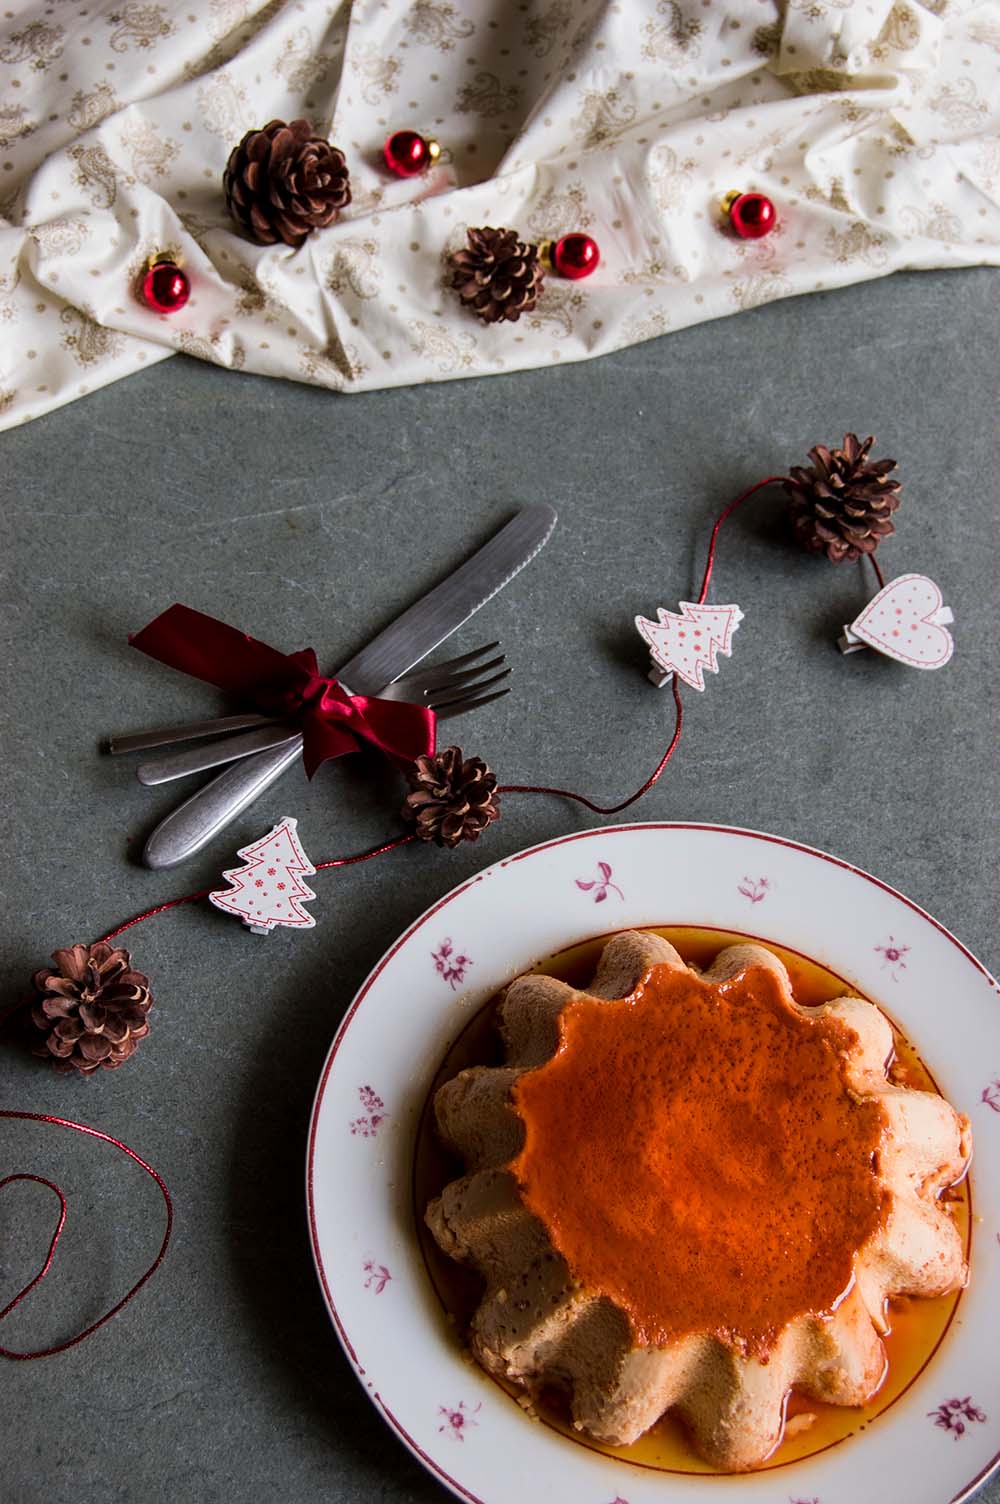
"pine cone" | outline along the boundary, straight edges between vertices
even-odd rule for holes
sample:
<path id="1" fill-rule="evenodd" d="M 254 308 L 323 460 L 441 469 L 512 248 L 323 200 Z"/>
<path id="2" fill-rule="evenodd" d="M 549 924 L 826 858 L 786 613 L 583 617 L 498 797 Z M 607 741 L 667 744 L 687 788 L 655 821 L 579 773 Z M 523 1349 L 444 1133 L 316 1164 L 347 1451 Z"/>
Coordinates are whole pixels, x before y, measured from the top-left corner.
<path id="1" fill-rule="evenodd" d="M 100 1067 L 112 1069 L 124 1064 L 150 1030 L 146 1016 L 153 1003 L 148 977 L 132 968 L 130 951 L 101 942 L 91 945 L 79 944 L 53 952 L 54 968 L 43 968 L 34 974 L 33 983 L 36 995 L 31 1010 L 32 1023 L 48 1037 L 32 1052 L 50 1060 L 56 1071 L 89 1074 Z"/>
<path id="2" fill-rule="evenodd" d="M 789 497 L 792 522 L 798 541 L 812 551 L 824 551 L 831 562 L 852 561 L 864 554 L 874 554 L 882 538 L 895 532 L 891 516 L 900 503 L 900 481 L 887 479 L 897 462 L 889 458 L 868 464 L 867 458 L 874 440 L 871 436 L 861 443 L 855 434 L 847 433 L 842 448 L 831 450 L 819 444 L 809 451 L 812 467 L 793 467 L 784 486 Z"/>
<path id="3" fill-rule="evenodd" d="M 534 308 L 544 283 L 537 247 L 519 239 L 515 231 L 504 228 L 483 227 L 467 229 L 468 248 L 453 253 L 449 259 L 453 272 L 451 287 L 458 291 L 462 303 L 486 323 L 508 320 L 516 322 L 521 314 Z"/>
<path id="4" fill-rule="evenodd" d="M 259 129 L 249 131 L 231 153 L 222 180 L 230 213 L 256 242 L 270 245 L 280 240 L 292 247 L 300 246 L 312 230 L 327 227 L 337 218 L 339 210 L 351 202 L 349 175 L 344 154 L 326 140 L 313 134 L 311 124 L 302 118 L 288 123 L 275 119 Z"/>
<path id="5" fill-rule="evenodd" d="M 483 760 L 477 757 L 464 760 L 460 748 L 451 746 L 438 753 L 418 757 L 408 777 L 411 791 L 404 802 L 402 819 L 413 826 L 417 838 L 453 849 L 462 840 L 475 841 L 485 828 L 500 815 L 499 799 L 496 794 L 497 779 Z"/>

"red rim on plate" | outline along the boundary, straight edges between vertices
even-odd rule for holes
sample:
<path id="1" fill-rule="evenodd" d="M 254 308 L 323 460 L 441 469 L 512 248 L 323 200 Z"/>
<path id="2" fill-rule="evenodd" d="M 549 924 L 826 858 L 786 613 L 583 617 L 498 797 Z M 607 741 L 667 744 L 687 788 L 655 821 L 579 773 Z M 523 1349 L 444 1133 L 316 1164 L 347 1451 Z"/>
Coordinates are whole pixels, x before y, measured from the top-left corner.
<path id="1" fill-rule="evenodd" d="M 466 988 L 470 1007 L 481 993 L 481 1000 L 517 973 L 528 969 L 543 956 L 597 933 L 657 923 L 701 925 L 705 927 L 750 932 L 740 915 L 749 920 L 749 910 L 733 908 L 734 902 L 746 899 L 753 911 L 752 929 L 772 928 L 757 912 L 758 902 L 768 901 L 778 933 L 770 936 L 776 944 L 797 950 L 855 981 L 866 996 L 885 995 L 890 982 L 906 981 L 898 1005 L 886 1003 L 910 1034 L 914 988 L 906 973 L 914 964 L 908 963 L 912 945 L 895 941 L 890 933 L 889 940 L 871 948 L 879 956 L 883 985 L 872 987 L 874 961 L 860 948 L 855 957 L 841 957 L 841 949 L 851 951 L 851 945 L 839 946 L 837 960 L 817 954 L 814 946 L 796 944 L 794 930 L 800 920 L 800 910 L 809 910 L 801 889 L 804 870 L 806 883 L 817 880 L 823 866 L 814 869 L 814 862 L 844 871 L 855 899 L 863 895 L 867 883 L 888 897 L 887 913 L 900 919 L 908 910 L 918 920 L 917 931 L 926 924 L 946 942 L 946 950 L 936 958 L 937 973 L 958 967 L 958 987 L 972 1011 L 970 1016 L 987 1028 L 995 1054 L 978 1068 L 988 1074 L 990 1069 L 1000 1075 L 1000 1014 L 979 1015 L 980 998 L 998 993 L 997 983 L 972 953 L 936 919 L 890 885 L 836 856 L 781 837 L 723 826 L 705 826 L 705 824 L 647 823 L 633 826 L 611 826 L 549 841 L 501 860 L 449 893 L 418 917 L 373 968 L 344 1015 L 319 1079 L 307 1143 L 307 1208 L 315 1264 L 327 1306 L 343 1348 L 370 1396 L 402 1441 L 446 1485 L 469 1504 L 505 1504 L 527 1494 L 504 1491 L 498 1482 L 498 1492 L 490 1492 L 489 1499 L 475 1491 L 475 1473 L 484 1469 L 464 1465 L 473 1448 L 465 1447 L 465 1441 L 473 1434 L 469 1428 L 481 1424 L 477 1417 L 484 1400 L 473 1409 L 465 1409 L 465 1401 L 453 1412 L 447 1406 L 438 1405 L 442 1424 L 432 1424 L 423 1398 L 411 1400 L 411 1391 L 403 1387 L 399 1394 L 388 1392 L 399 1386 L 394 1364 L 386 1364 L 385 1355 L 376 1351 L 369 1326 L 366 1334 L 364 1325 L 371 1320 L 358 1299 L 357 1269 L 344 1267 L 346 1248 L 362 1248 L 361 1223 L 364 1221 L 364 1205 L 358 1207 L 358 1227 L 352 1234 L 355 1243 L 332 1248 L 329 1217 L 319 1208 L 328 1179 L 336 1179 L 345 1155 L 341 1154 L 343 1142 L 330 1138 L 328 1146 L 325 1138 L 340 1130 L 354 1104 L 330 1089 L 367 999 L 384 984 L 388 968 L 407 977 L 414 968 L 415 990 L 409 993 L 406 1009 L 409 1011 L 404 1024 L 402 1013 L 399 1024 L 417 1038 L 423 1033 L 421 1009 L 426 1008 L 428 1041 L 421 1062 L 413 1062 L 424 1070 L 423 1098 L 411 1089 L 414 1069 L 404 1070 L 409 1107 L 395 1114 L 401 1135 L 395 1144 L 395 1158 L 365 1142 L 360 1151 L 377 1156 L 367 1163 L 368 1181 L 357 1183 L 365 1187 L 363 1202 L 377 1207 L 390 1227 L 395 1217 L 394 1235 L 397 1236 L 401 1257 L 414 1265 L 414 1269 L 400 1269 L 407 1281 L 415 1275 L 426 1279 L 415 1233 L 409 1228 L 409 1242 L 396 1212 L 385 1212 L 397 1192 L 396 1178 L 401 1155 L 411 1157 L 415 1131 L 414 1102 L 423 1102 L 433 1069 L 429 1067 L 445 1053 L 441 1047 L 442 1031 L 456 1028 L 456 1002 L 462 1002 L 462 994 L 455 993 L 460 984 L 465 989 L 466 971 L 474 966 L 471 955 L 455 954 L 449 937 L 444 961 L 426 940 L 441 942 L 442 920 L 456 920 L 464 906 L 481 908 L 488 921 L 483 929 L 483 946 L 496 945 L 496 934 L 502 929 L 497 910 L 524 884 L 522 863 L 538 862 L 545 867 L 546 893 L 555 892 L 552 867 L 558 868 L 566 889 L 559 887 L 551 933 L 535 932 L 526 936 L 518 950 L 515 945 L 511 952 L 513 963 L 485 966 L 477 977 L 478 988 Z M 1000 1154 L 1000 1094 L 995 1105 L 984 1086 L 980 1100 L 986 1111 L 974 1117 L 967 1089 L 962 1100 L 957 1101 L 952 1081 L 947 1081 L 944 1093 L 973 1117 L 973 1132 L 977 1139 L 976 1191 L 979 1194 L 979 1232 L 976 1247 L 984 1250 L 973 1266 L 973 1286 L 978 1296 L 980 1283 L 985 1283 L 986 1274 L 976 1278 L 976 1264 L 985 1262 L 985 1248 L 994 1243 L 991 1254 L 1000 1253 L 1000 1206 L 995 1205 L 995 1196 L 983 1206 L 986 1167 L 982 1161 Z M 786 1463 L 779 1485 L 783 1492 L 792 1489 L 787 1498 L 819 1501 L 818 1504 L 861 1504 L 856 1485 L 846 1493 L 839 1478 L 822 1475 L 813 1481 L 814 1463 L 820 1462 L 823 1452 L 802 1461 Z M 669 862 L 660 863 L 660 847 L 663 859 L 685 859 L 681 896 L 627 901 L 621 885 L 625 880 L 620 863 L 633 858 L 639 869 L 650 862 L 650 850 L 657 850 L 656 873 L 669 871 Z M 923 1412 L 921 1420 L 951 1434 L 941 1436 L 941 1441 L 965 1441 L 976 1432 L 984 1440 L 1000 1420 L 1000 1387 L 993 1393 L 988 1412 L 979 1407 L 981 1398 L 979 1391 L 967 1401 L 971 1413 L 950 1427 L 949 1406 L 960 1400 L 942 1400 L 938 1411 Z M 645 1486 L 635 1484 L 635 1464 L 599 1456 L 594 1470 L 592 1504 L 634 1504 L 651 1497 Z M 947 1497 L 951 1504 L 968 1497 L 1000 1461 L 1000 1451 L 983 1460 L 982 1447 L 976 1445 L 976 1472 L 970 1477 L 963 1467 L 961 1454 L 954 1450 L 946 1455 Z M 682 1481 L 695 1484 L 704 1504 L 714 1504 L 717 1491 L 712 1486 L 738 1486 L 747 1498 L 756 1498 L 759 1482 L 768 1474 L 746 1474 L 740 1480 L 724 1475 L 700 1474 Z M 350 1122 L 350 1135 L 355 1136 L 357 1123 L 367 1124 L 357 1132 L 361 1139 L 373 1139 L 391 1114 L 371 1086 L 358 1087 L 359 1092 L 371 1093 L 367 1098 L 361 1094 L 362 1107 L 367 1107 L 368 1114 Z M 777 860 L 789 860 L 795 866 L 794 882 L 771 904 L 783 881 L 778 878 L 771 887 L 771 879 L 744 875 L 743 869 L 757 866 L 770 848 Z M 693 866 L 701 864 L 703 880 L 710 881 L 710 911 L 662 913 L 663 904 L 683 905 L 684 902 L 698 902 L 689 881 Z M 579 1483 L 566 1482 L 567 1493 L 544 1484 L 544 1491 L 554 1504 L 591 1504 L 591 1498 L 583 1498 Z M 373 1037 L 384 1041 L 392 1028 L 392 1017 L 385 1017 L 402 988 L 388 992 L 382 1000 L 378 1031 Z M 379 1294 L 394 1276 L 388 1269 L 369 1260 L 361 1267 L 368 1271 L 366 1293 L 375 1279 Z M 660 1480 L 660 1496 L 688 1496 L 674 1487 L 676 1475 L 650 1473 Z M 968 1346 L 971 1331 L 982 1334 L 982 1314 L 974 1321 L 958 1321 L 961 1342 Z M 577 842 L 589 844 L 599 858 L 585 871 L 585 863 L 576 861 Z M 940 1052 L 933 1047 L 923 1051 L 923 1042 L 916 1041 L 932 1072 L 941 1077 Z M 875 1430 L 846 1449 L 853 1457 L 863 1457 Z M 420 1290 L 411 1290 L 410 1305 L 421 1309 L 415 1318 L 427 1326 L 427 1314 L 420 1300 Z M 594 911 L 593 903 L 621 896 L 621 908 Z M 436 1334 L 433 1325 L 421 1336 L 421 1342 L 434 1346 Z M 497 1402 L 516 1412 L 516 1406 L 496 1389 Z M 936 1456 L 925 1465 L 940 1472 L 944 1463 Z M 916 1406 L 910 1405 L 907 1426 L 916 1426 Z M 926 1504 L 941 1504 L 944 1495 L 926 1495 Z M 527 1437 L 541 1429 L 521 1420 Z M 348 1091 L 353 1084 L 352 1074 L 337 1083 Z M 872 905 L 851 904 L 852 913 L 860 913 Z M 432 958 L 436 975 L 433 976 L 433 991 L 427 957 Z M 859 966 L 866 966 L 872 974 L 868 978 L 859 975 Z M 326 1149 L 337 1143 L 337 1154 L 326 1157 Z M 575 1455 L 584 1449 L 562 1441 Z M 848 1470 L 856 1473 L 866 1462 L 853 1463 Z M 912 1489 L 907 1491 L 912 1504 L 920 1504 Z M 962 962 L 974 969 L 974 985 Z M 507 895 L 498 900 L 500 879 Z M 655 917 L 649 903 L 662 905 Z M 990 1133 L 992 1123 L 988 1119 L 997 1119 L 997 1131 Z M 617 1482 L 617 1498 L 607 1490 Z M 350 1217 L 339 1202 L 342 1220 Z M 484 883 L 483 899 L 474 891 Z M 771 1496 L 777 1476 L 771 1471 Z M 950 1067 L 959 1059 L 958 1053 L 946 1064 Z M 381 1059 L 377 1051 L 371 1051 L 371 1060 Z M 621 917 L 621 923 L 609 924 L 612 917 Z M 949 996 L 949 1005 L 956 1006 L 954 993 Z M 461 1373 L 468 1375 L 468 1366 L 460 1364 Z M 917 1474 L 916 1483 L 925 1483 L 923 1475 Z M 579 865 L 580 877 L 570 878 Z M 991 1176 L 994 1189 L 1000 1176 Z M 1000 1314 L 1000 1295 L 994 1301 Z M 962 1056 L 962 1066 L 967 1070 L 968 1061 Z M 405 1316 L 414 1316 L 414 1310 L 405 1311 Z M 409 1134 L 405 1124 L 409 1112 Z M 493 1490 L 493 1474 L 490 1477 L 490 1490 Z M 559 1464 L 559 1476 L 566 1470 Z M 911 1002 L 902 1001 L 903 992 Z M 654 841 L 654 848 L 648 848 L 648 842 Z M 789 853 L 789 857 L 780 857 L 779 853 Z M 731 887 L 741 898 L 735 899 Z M 368 1065 L 362 1049 L 361 1059 Z M 450 1353 L 458 1365 L 461 1360 Z M 517 907 L 517 913 L 523 913 L 523 907 Z M 805 856 L 805 870 L 800 861 Z M 949 1339 L 949 1353 L 954 1343 Z M 994 1083 L 1000 1093 L 1000 1083 Z"/>

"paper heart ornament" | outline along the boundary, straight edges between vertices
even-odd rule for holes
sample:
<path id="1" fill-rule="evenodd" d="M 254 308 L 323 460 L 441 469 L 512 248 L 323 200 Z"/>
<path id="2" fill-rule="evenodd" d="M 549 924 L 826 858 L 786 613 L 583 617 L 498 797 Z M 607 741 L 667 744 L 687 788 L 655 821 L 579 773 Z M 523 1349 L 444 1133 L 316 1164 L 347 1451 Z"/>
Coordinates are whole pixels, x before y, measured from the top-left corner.
<path id="1" fill-rule="evenodd" d="M 704 671 L 718 672 L 718 655 L 731 656 L 732 637 L 744 616 L 736 604 L 716 606 L 680 602 L 681 615 L 659 608 L 656 622 L 637 615 L 634 624 L 650 648 L 653 664 L 649 679 L 661 688 L 673 673 L 699 691 L 705 690 Z"/>
<path id="2" fill-rule="evenodd" d="M 906 665 L 926 670 L 941 668 L 950 660 L 954 649 L 953 638 L 944 625 L 953 621 L 952 610 L 944 605 L 940 588 L 930 578 L 917 574 L 906 574 L 891 581 L 872 599 L 852 624 L 845 628 L 839 643 L 842 651 L 851 652 L 865 646 Z"/>

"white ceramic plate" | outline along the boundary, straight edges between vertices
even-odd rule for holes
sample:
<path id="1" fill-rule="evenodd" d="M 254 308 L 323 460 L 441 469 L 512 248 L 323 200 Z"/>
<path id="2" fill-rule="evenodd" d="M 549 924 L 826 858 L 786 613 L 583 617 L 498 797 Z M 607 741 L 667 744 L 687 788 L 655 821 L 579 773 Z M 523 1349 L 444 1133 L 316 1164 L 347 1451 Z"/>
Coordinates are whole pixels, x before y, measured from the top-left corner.
<path id="1" fill-rule="evenodd" d="M 1000 1433 L 1000 990 L 981 964 L 935 920 L 883 883 L 838 859 L 772 836 L 713 826 L 648 824 L 595 830 L 537 846 L 490 867 L 427 910 L 378 962 L 345 1015 L 322 1072 L 312 1118 L 307 1161 L 307 1200 L 314 1257 L 332 1320 L 362 1384 L 401 1439 L 457 1497 L 478 1504 L 645 1504 L 684 1501 L 766 1504 L 949 1504 L 974 1490 L 999 1458 Z M 414 1139 L 429 1085 L 445 1053 L 472 1013 L 509 979 L 565 946 L 618 928 L 694 924 L 745 933 L 797 950 L 835 971 L 894 1015 L 930 1067 L 946 1097 L 972 1119 L 974 1138 L 972 1277 L 947 1336 L 929 1365 L 902 1398 L 858 1437 L 800 1462 L 743 1477 L 664 1474 L 591 1451 L 534 1420 L 463 1356 L 428 1278 L 415 1231 L 411 1188 Z"/>

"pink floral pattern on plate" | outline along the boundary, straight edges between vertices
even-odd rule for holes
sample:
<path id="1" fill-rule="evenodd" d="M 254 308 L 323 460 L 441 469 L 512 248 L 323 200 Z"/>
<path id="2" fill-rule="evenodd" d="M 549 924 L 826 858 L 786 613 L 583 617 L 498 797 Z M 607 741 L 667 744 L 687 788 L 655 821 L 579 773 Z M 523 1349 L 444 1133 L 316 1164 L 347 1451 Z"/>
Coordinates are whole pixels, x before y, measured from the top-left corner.
<path id="1" fill-rule="evenodd" d="M 1000 1113 L 1000 1077 L 990 1082 L 983 1090 L 981 1096 L 981 1101 L 995 1112 Z"/>
<path id="2" fill-rule="evenodd" d="M 908 969 L 905 957 L 909 952 L 910 947 L 897 941 L 891 934 L 886 943 L 874 947 L 875 952 L 883 955 L 883 969 L 890 969 L 893 980 L 898 982 L 900 972 Z"/>
<path id="3" fill-rule="evenodd" d="M 463 1442 L 468 1428 L 479 1424 L 473 1417 L 481 1409 L 481 1403 L 477 1403 L 472 1409 L 468 1409 L 464 1401 L 460 1401 L 457 1408 L 451 1408 L 444 1406 L 439 1406 L 439 1414 L 444 1418 L 438 1428 L 439 1433 L 448 1434 L 456 1441 Z"/>
<path id="4" fill-rule="evenodd" d="M 364 1289 L 372 1289 L 374 1294 L 379 1295 L 383 1292 L 387 1284 L 393 1278 L 390 1272 L 384 1264 L 378 1264 L 371 1258 L 364 1260 L 363 1269 L 366 1275 L 364 1282 Z"/>
<path id="5" fill-rule="evenodd" d="M 374 1137 L 387 1115 L 384 1110 L 385 1104 L 370 1085 L 366 1084 L 358 1088 L 358 1094 L 365 1113 L 350 1122 L 351 1136 Z"/>
<path id="6" fill-rule="evenodd" d="M 771 885 L 769 877 L 763 875 L 755 878 L 745 875 L 737 887 L 737 891 L 744 896 L 754 905 L 762 901 L 766 897 Z"/>
<path id="7" fill-rule="evenodd" d="M 473 963 L 470 957 L 456 952 L 449 936 L 442 941 L 437 951 L 431 953 L 431 958 L 437 972 L 454 988 L 463 983 L 467 968 Z"/>
<path id="8" fill-rule="evenodd" d="M 620 899 L 624 900 L 624 895 L 621 889 L 611 881 L 613 869 L 607 862 L 600 860 L 597 865 L 600 876 L 594 880 L 586 881 L 576 878 L 576 886 L 581 890 L 587 892 L 594 890 L 594 902 L 601 902 L 606 900 L 610 891 L 614 891 Z"/>
<path id="9" fill-rule="evenodd" d="M 951 1433 L 956 1441 L 964 1434 L 967 1428 L 966 1422 L 984 1423 L 987 1419 L 986 1413 L 974 1405 L 970 1395 L 961 1399 L 954 1398 L 942 1403 L 934 1410 L 928 1413 L 928 1417 L 934 1420 L 935 1425 Z"/>

